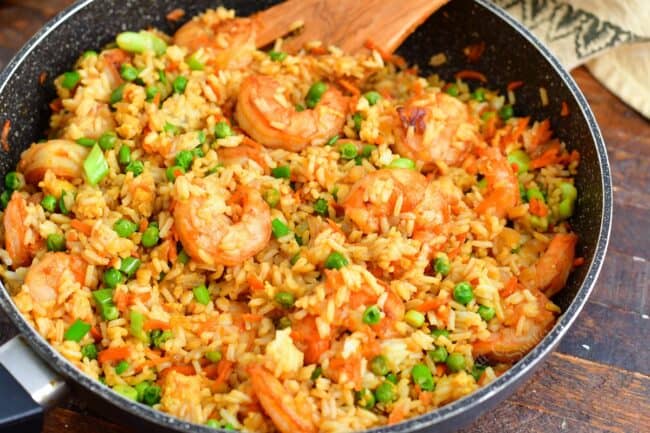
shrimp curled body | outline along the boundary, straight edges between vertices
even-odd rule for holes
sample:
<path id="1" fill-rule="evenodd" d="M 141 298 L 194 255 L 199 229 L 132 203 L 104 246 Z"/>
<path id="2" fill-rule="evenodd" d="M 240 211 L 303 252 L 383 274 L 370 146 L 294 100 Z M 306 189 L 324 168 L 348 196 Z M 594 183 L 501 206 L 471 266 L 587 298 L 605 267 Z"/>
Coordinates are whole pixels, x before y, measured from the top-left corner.
<path id="1" fill-rule="evenodd" d="M 59 288 L 65 280 L 68 275 L 75 281 L 81 284 L 84 282 L 87 265 L 85 261 L 78 256 L 60 252 L 54 253 L 47 253 L 35 264 L 30 267 L 25 278 L 25 284 L 29 289 L 31 295 L 34 300 L 39 303 L 47 303 L 55 300 L 58 294 Z"/>
<path id="2" fill-rule="evenodd" d="M 90 150 L 70 140 L 54 139 L 44 142 L 35 144 L 31 146 L 21 155 L 21 159 L 18 165 L 18 170 L 24 173 L 25 178 L 28 183 L 37 184 L 45 175 L 46 171 L 50 170 L 58 177 L 68 179 L 73 179 L 81 177 L 83 173 L 83 162 Z"/>
<path id="3" fill-rule="evenodd" d="M 241 186 L 230 200 L 231 204 L 241 208 L 238 217 L 226 215 L 223 209 L 213 204 L 211 198 L 207 196 L 192 196 L 187 199 L 178 201 L 174 209 L 175 227 L 184 249 L 193 259 L 211 266 L 217 265 L 234 266 L 239 265 L 262 250 L 270 241 L 271 225 L 270 208 L 258 191 L 252 188 Z"/>
<path id="4" fill-rule="evenodd" d="M 347 99 L 336 89 L 329 85 L 319 102 L 313 109 L 308 109 L 299 112 L 283 98 L 280 83 L 272 77 L 256 75 L 248 78 L 242 83 L 238 97 L 235 117 L 241 128 L 256 141 L 265 146 L 273 148 L 282 148 L 289 151 L 298 152 L 309 145 L 321 144 L 341 131 L 344 125 L 347 107 Z"/>

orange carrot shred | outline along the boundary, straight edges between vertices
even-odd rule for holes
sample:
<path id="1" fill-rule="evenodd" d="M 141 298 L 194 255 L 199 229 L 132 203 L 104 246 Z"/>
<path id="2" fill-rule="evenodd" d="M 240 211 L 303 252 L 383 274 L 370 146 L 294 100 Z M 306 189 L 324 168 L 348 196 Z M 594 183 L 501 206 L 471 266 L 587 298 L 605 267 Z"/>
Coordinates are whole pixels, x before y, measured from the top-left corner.
<path id="1" fill-rule="evenodd" d="M 582 266 L 585 262 L 585 258 L 583 257 L 576 257 L 573 263 L 574 268 L 575 267 Z"/>
<path id="2" fill-rule="evenodd" d="M 513 81 L 509 83 L 508 82 L 507 89 L 509 91 L 513 91 L 522 86 L 525 83 L 522 81 Z"/>
<path id="3" fill-rule="evenodd" d="M 504 298 L 515 292 L 518 282 L 517 277 L 513 276 L 506 282 L 506 283 L 503 288 L 500 292 L 500 297 Z"/>
<path id="4" fill-rule="evenodd" d="M 474 70 L 461 70 L 455 74 L 455 78 L 458 79 L 462 79 L 477 80 L 486 83 L 487 79 L 484 74 Z"/>
<path id="5" fill-rule="evenodd" d="M 215 384 L 221 384 L 226 382 L 234 368 L 234 363 L 230 361 L 226 360 L 221 360 L 217 365 L 217 375 L 215 379 Z"/>
<path id="6" fill-rule="evenodd" d="M 95 341 L 100 340 L 102 336 L 96 326 L 92 326 L 90 330 L 91 335 Z"/>
<path id="7" fill-rule="evenodd" d="M 7 119 L 4 123 L 2 129 L 2 131 L 0 135 L 0 142 L 4 151 L 8 153 L 10 149 L 8 140 L 11 127 L 11 121 Z"/>
<path id="8" fill-rule="evenodd" d="M 167 330 L 171 328 L 171 327 L 170 323 L 164 321 L 152 319 L 149 319 L 144 322 L 143 327 L 144 330 L 147 331 L 155 329 Z"/>
<path id="9" fill-rule="evenodd" d="M 416 310 L 417 310 L 424 313 L 430 311 L 435 310 L 440 306 L 444 304 L 447 300 L 443 298 L 434 298 L 426 301 L 417 307 Z"/>
<path id="10" fill-rule="evenodd" d="M 529 203 L 529 209 L 531 214 L 541 217 L 544 217 L 548 215 L 548 210 L 546 206 L 542 201 L 537 198 L 532 198 Z"/>
<path id="11" fill-rule="evenodd" d="M 374 50 L 378 52 L 383 60 L 387 62 L 391 63 L 403 69 L 406 65 L 406 61 L 400 56 L 394 55 L 385 51 L 380 47 L 376 45 L 373 41 L 369 39 L 365 42 L 364 47 L 370 50 Z"/>
<path id="12" fill-rule="evenodd" d="M 557 142 L 552 145 L 538 157 L 534 159 L 530 162 L 530 166 L 532 169 L 536 169 L 544 167 L 561 162 L 560 151 L 560 144 Z"/>
<path id="13" fill-rule="evenodd" d="M 485 50 L 486 46 L 485 42 L 481 40 L 481 42 L 474 44 L 465 47 L 463 51 L 467 58 L 469 62 L 477 62 L 483 54 Z"/>
<path id="14" fill-rule="evenodd" d="M 310 48 L 309 50 L 310 54 L 319 55 L 323 55 L 328 53 L 328 52 L 327 48 L 321 45 L 322 46 L 315 46 Z"/>
<path id="15" fill-rule="evenodd" d="M 569 116 L 570 112 L 568 105 L 566 102 L 567 101 L 562 101 L 561 106 L 561 110 L 560 114 L 562 117 L 566 117 Z"/>
<path id="16" fill-rule="evenodd" d="M 98 360 L 100 364 L 114 361 L 126 359 L 130 356 L 130 348 L 125 346 L 109 348 L 99 352 L 98 356 Z"/>
<path id="17" fill-rule="evenodd" d="M 168 13 L 166 16 L 166 20 L 174 22 L 180 20 L 185 14 L 184 10 L 180 8 L 176 8 Z"/>
<path id="18" fill-rule="evenodd" d="M 86 235 L 86 236 L 90 236 L 92 232 L 92 226 L 82 221 L 75 219 L 74 219 L 70 221 L 70 226 L 80 232 Z"/>
<path id="19" fill-rule="evenodd" d="M 252 273 L 247 276 L 247 281 L 249 286 L 253 291 L 257 291 L 265 289 L 264 288 L 264 283 L 257 277 Z"/>

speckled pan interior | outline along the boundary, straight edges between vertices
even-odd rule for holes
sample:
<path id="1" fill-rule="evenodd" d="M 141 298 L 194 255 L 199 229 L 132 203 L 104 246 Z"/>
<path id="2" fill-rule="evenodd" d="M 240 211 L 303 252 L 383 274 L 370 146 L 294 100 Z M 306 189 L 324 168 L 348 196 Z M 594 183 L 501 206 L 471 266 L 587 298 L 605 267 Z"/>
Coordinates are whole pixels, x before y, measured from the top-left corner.
<path id="1" fill-rule="evenodd" d="M 556 301 L 565 312 L 554 329 L 536 349 L 490 386 L 430 414 L 393 426 L 374 430 L 385 432 L 455 431 L 511 393 L 517 384 L 526 378 L 559 341 L 584 305 L 598 274 L 606 248 L 611 219 L 611 182 L 604 144 L 590 109 L 574 82 L 542 45 L 504 13 L 484 0 L 455 0 L 431 17 L 409 37 L 398 52 L 410 63 L 418 64 L 424 73 L 433 72 L 427 65 L 431 55 L 444 52 L 449 62 L 434 71 L 449 80 L 460 69 L 477 69 L 489 78 L 489 87 L 504 90 L 508 82 L 522 80 L 526 84 L 517 91 L 516 115 L 528 115 L 535 119 L 550 118 L 556 135 L 581 154 L 581 167 L 575 182 L 580 193 L 575 215 L 571 222 L 580 239 L 578 254 L 585 257 L 586 264 L 573 273 L 566 289 L 557 296 Z M 0 149 L 0 177 L 14 168 L 22 151 L 45 134 L 49 115 L 48 102 L 55 96 L 52 80 L 70 67 L 84 50 L 100 48 L 113 40 L 117 32 L 154 26 L 170 33 L 178 24 L 171 25 L 165 18 L 166 13 L 181 6 L 188 18 L 209 7 L 220 5 L 235 8 L 240 15 L 247 15 L 277 2 L 248 0 L 215 1 L 147 0 L 87 0 L 75 4 L 51 21 L 23 48 L 0 76 L 0 124 L 10 120 L 9 152 Z M 0 303 L 37 351 L 64 375 L 108 404 L 120 408 L 124 414 L 166 430 L 195 431 L 214 431 L 178 421 L 171 417 L 125 400 L 80 373 L 45 343 L 17 313 L 3 287 L 0 291 Z M 484 40 L 487 50 L 477 63 L 469 64 L 463 53 L 463 47 Z M 542 108 L 539 95 L 540 86 L 547 90 L 551 104 Z M 567 102 L 571 115 L 567 117 L 559 116 L 562 101 Z M 42 73 L 48 74 L 43 86 L 38 83 Z"/>

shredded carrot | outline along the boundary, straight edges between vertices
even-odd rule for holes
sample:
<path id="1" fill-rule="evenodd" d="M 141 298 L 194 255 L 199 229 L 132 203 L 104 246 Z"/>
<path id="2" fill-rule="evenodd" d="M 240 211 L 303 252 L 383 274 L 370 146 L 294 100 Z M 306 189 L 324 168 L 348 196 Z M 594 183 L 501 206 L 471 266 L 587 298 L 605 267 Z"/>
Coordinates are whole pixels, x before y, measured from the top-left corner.
<path id="1" fill-rule="evenodd" d="M 502 298 L 508 297 L 511 294 L 516 290 L 518 283 L 517 277 L 513 276 L 506 282 L 506 283 L 503 288 L 499 293 Z"/>
<path id="2" fill-rule="evenodd" d="M 39 78 L 38 80 L 40 85 L 43 86 L 46 82 L 48 75 L 49 74 L 45 71 L 44 71 L 39 74 Z"/>
<path id="3" fill-rule="evenodd" d="M 4 123 L 2 129 L 2 131 L 0 135 L 0 142 L 4 151 L 8 153 L 10 149 L 8 140 L 11 127 L 11 122 L 8 118 Z"/>
<path id="4" fill-rule="evenodd" d="M 463 51 L 467 58 L 469 62 L 477 62 L 483 54 L 485 50 L 486 46 L 485 42 L 481 41 L 481 42 L 474 44 L 465 47 Z"/>
<path id="5" fill-rule="evenodd" d="M 344 234 L 344 233 L 342 230 L 332 219 L 328 218 L 327 220 L 327 224 L 331 227 L 330 228 L 337 233 Z"/>
<path id="6" fill-rule="evenodd" d="M 168 258 L 171 262 L 175 262 L 177 257 L 177 250 L 176 243 L 171 240 L 166 241 L 169 243 Z"/>
<path id="7" fill-rule="evenodd" d="M 109 348 L 99 352 L 98 356 L 98 360 L 100 364 L 114 361 L 126 359 L 130 356 L 130 348 L 125 346 Z"/>
<path id="8" fill-rule="evenodd" d="M 357 96 L 361 93 L 358 87 L 348 81 L 344 79 L 340 79 L 338 82 L 344 89 L 353 95 Z"/>
<path id="9" fill-rule="evenodd" d="M 487 120 L 487 121 L 484 126 L 484 137 L 487 139 L 493 138 L 496 133 L 497 129 L 498 116 L 494 115 Z"/>
<path id="10" fill-rule="evenodd" d="M 147 229 L 148 225 L 148 223 L 147 219 L 144 218 L 140 220 L 139 226 L 139 230 L 142 232 L 143 232 Z"/>
<path id="11" fill-rule="evenodd" d="M 523 85 L 525 83 L 522 81 L 513 81 L 509 83 L 508 82 L 507 89 L 509 91 L 513 91 L 517 89 Z"/>
<path id="12" fill-rule="evenodd" d="M 170 323 L 164 321 L 152 319 L 149 319 L 144 322 L 143 327 L 144 330 L 147 331 L 155 329 L 167 330 L 171 328 L 171 327 Z"/>
<path id="13" fill-rule="evenodd" d="M 534 131 L 531 142 L 530 147 L 529 145 L 530 150 L 535 150 L 539 145 L 544 143 L 550 139 L 552 135 L 552 132 L 550 126 L 550 120 L 546 119 L 538 124 Z"/>
<path id="14" fill-rule="evenodd" d="M 323 55 L 328 53 L 328 52 L 327 48 L 321 45 L 319 46 L 315 46 L 310 48 L 309 50 L 310 54 L 317 55 Z"/>
<path id="15" fill-rule="evenodd" d="M 234 368 L 234 363 L 225 359 L 220 361 L 217 365 L 217 375 L 215 379 L 215 385 L 225 383 L 228 379 Z"/>
<path id="16" fill-rule="evenodd" d="M 427 312 L 435 310 L 439 307 L 447 302 L 447 299 L 443 298 L 433 298 L 426 301 L 417 307 L 416 310 L 420 311 L 421 312 Z"/>
<path id="17" fill-rule="evenodd" d="M 175 22 L 180 20 L 185 14 L 184 10 L 180 8 L 176 8 L 168 13 L 165 18 L 169 21 Z"/>
<path id="18" fill-rule="evenodd" d="M 332 270 L 326 269 L 325 272 L 325 284 L 326 290 L 328 294 L 333 293 L 337 290 L 344 285 L 344 282 L 340 271 L 336 270 Z"/>
<path id="19" fill-rule="evenodd" d="M 400 422 L 404 419 L 405 415 L 405 409 L 403 404 L 397 404 L 395 405 L 388 418 L 388 424 L 390 425 L 395 424 Z"/>
<path id="20" fill-rule="evenodd" d="M 50 102 L 49 106 L 53 113 L 58 113 L 63 107 L 62 102 L 60 98 L 58 98 Z"/>
<path id="21" fill-rule="evenodd" d="M 249 313 L 245 313 L 241 315 L 241 317 L 245 323 L 256 323 L 261 322 L 262 318 L 264 317 L 260 314 Z"/>
<path id="22" fill-rule="evenodd" d="M 212 317 L 201 323 L 197 330 L 197 334 L 201 335 L 205 332 L 208 332 L 212 330 L 218 323 L 218 318 L 214 317 Z"/>
<path id="23" fill-rule="evenodd" d="M 124 292 L 120 292 L 116 291 L 114 295 L 114 302 L 119 311 L 123 312 L 126 311 L 132 300 L 129 294 Z"/>
<path id="24" fill-rule="evenodd" d="M 394 55 L 387 52 L 370 40 L 367 40 L 364 47 L 370 50 L 374 50 L 378 52 L 383 60 L 387 62 L 392 63 L 397 66 L 403 69 L 406 65 L 406 61 L 400 56 Z"/>
<path id="25" fill-rule="evenodd" d="M 80 232 L 86 235 L 86 236 L 90 236 L 92 232 L 92 227 L 91 225 L 79 220 L 75 219 L 74 219 L 70 221 L 70 226 Z"/>
<path id="26" fill-rule="evenodd" d="M 435 371 L 436 376 L 442 376 L 446 374 L 446 365 L 442 364 L 437 364 L 436 367 L 436 373 Z"/>
<path id="27" fill-rule="evenodd" d="M 90 330 L 91 335 L 95 341 L 100 340 L 102 336 L 100 332 L 97 328 L 96 326 L 92 326 Z"/>
<path id="28" fill-rule="evenodd" d="M 529 210 L 531 214 L 541 217 L 544 217 L 548 215 L 548 209 L 544 203 L 540 200 L 536 198 L 532 198 L 529 203 Z"/>
<path id="29" fill-rule="evenodd" d="M 428 391 L 421 391 L 419 394 L 418 398 L 420 402 L 424 404 L 426 406 L 430 405 L 433 399 L 433 393 Z"/>
<path id="30" fill-rule="evenodd" d="M 164 376 L 169 373 L 173 371 L 186 376 L 192 376 L 196 374 L 195 368 L 190 364 L 177 364 L 164 369 L 160 373 L 161 376 Z"/>
<path id="31" fill-rule="evenodd" d="M 247 277 L 247 281 L 250 288 L 254 291 L 259 291 L 264 289 L 264 283 L 252 273 L 249 273 Z"/>
<path id="32" fill-rule="evenodd" d="M 582 266 L 585 262 L 585 258 L 583 257 L 576 257 L 573 263 L 574 268 L 575 267 Z"/>
<path id="33" fill-rule="evenodd" d="M 462 79 L 477 80 L 486 83 L 487 79 L 484 74 L 481 73 L 477 71 L 471 70 L 461 70 L 455 74 L 455 78 L 458 79 Z"/>
<path id="34" fill-rule="evenodd" d="M 537 158 L 531 160 L 530 165 L 531 169 L 536 169 L 544 167 L 561 162 L 560 150 L 560 146 L 559 142 L 555 142 Z"/>
<path id="35" fill-rule="evenodd" d="M 568 105 L 566 102 L 567 101 L 562 101 L 561 106 L 560 116 L 565 117 L 569 116 L 570 112 Z"/>

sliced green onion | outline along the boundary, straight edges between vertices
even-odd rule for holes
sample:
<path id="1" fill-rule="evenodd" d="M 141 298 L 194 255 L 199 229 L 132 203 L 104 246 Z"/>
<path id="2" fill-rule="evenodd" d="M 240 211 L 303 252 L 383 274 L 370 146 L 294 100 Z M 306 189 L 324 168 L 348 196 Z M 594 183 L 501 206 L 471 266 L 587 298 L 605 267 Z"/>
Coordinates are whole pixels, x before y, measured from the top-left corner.
<path id="1" fill-rule="evenodd" d="M 277 189 L 273 188 L 268 190 L 267 190 L 263 193 L 263 197 L 264 199 L 270 207 L 274 208 L 280 202 L 281 196 L 280 192 Z"/>
<path id="2" fill-rule="evenodd" d="M 196 56 L 196 52 L 188 58 L 186 62 L 191 70 L 195 71 L 199 71 L 204 70 L 205 66 Z"/>
<path id="3" fill-rule="evenodd" d="M 211 297 L 209 292 L 206 286 L 205 285 L 196 286 L 193 290 L 194 297 L 197 302 L 201 304 L 206 305 L 211 301 Z"/>
<path id="4" fill-rule="evenodd" d="M 135 401 L 137 401 L 138 394 L 135 388 L 125 384 L 118 384 L 112 387 L 114 391 L 130 400 Z"/>
<path id="5" fill-rule="evenodd" d="M 144 164 L 142 161 L 134 160 L 129 163 L 125 168 L 125 172 L 132 172 L 134 177 L 136 177 L 140 175 L 144 170 Z"/>
<path id="6" fill-rule="evenodd" d="M 327 146 L 333 146 L 339 139 L 339 135 L 335 135 L 329 139 L 326 143 Z"/>
<path id="7" fill-rule="evenodd" d="M 137 271 L 141 265 L 141 260 L 135 257 L 126 257 L 121 260 L 120 268 L 119 270 L 123 273 L 130 279 Z"/>
<path id="8" fill-rule="evenodd" d="M 110 96 L 109 101 L 110 105 L 113 105 L 121 101 L 122 101 L 125 84 L 122 84 L 113 90 Z"/>
<path id="9" fill-rule="evenodd" d="M 107 162 L 101 149 L 98 145 L 94 145 L 92 149 L 84 161 L 83 165 L 85 174 L 88 180 L 91 185 L 97 185 L 100 181 L 106 177 L 109 172 L 109 167 Z"/>
<path id="10" fill-rule="evenodd" d="M 273 50 L 270 50 L 268 54 L 271 60 L 275 62 L 281 62 L 286 59 L 287 55 L 287 53 Z"/>
<path id="11" fill-rule="evenodd" d="M 167 45 L 163 40 L 151 33 L 144 31 L 139 32 L 124 32 L 119 34 L 116 39 L 117 46 L 122 49 L 128 52 L 135 53 L 142 53 L 148 50 L 154 51 L 159 56 L 165 53 Z"/>
<path id="12" fill-rule="evenodd" d="M 381 99 L 381 95 L 378 92 L 374 91 L 369 91 L 363 95 L 366 100 L 368 101 L 369 105 L 373 106 L 374 105 Z"/>
<path id="13" fill-rule="evenodd" d="M 81 341 L 86 334 L 90 331 L 91 325 L 79 319 L 77 319 L 66 331 L 64 334 L 64 340 L 69 341 L 73 341 L 77 342 Z"/>
<path id="14" fill-rule="evenodd" d="M 360 132 L 362 121 L 362 117 L 361 113 L 357 112 L 353 114 L 352 118 L 354 125 L 354 129 L 357 134 Z"/>
<path id="15" fill-rule="evenodd" d="M 120 74 L 122 78 L 126 81 L 134 81 L 137 77 L 138 79 L 139 72 L 136 68 L 130 65 L 126 64 L 122 64 L 120 70 Z"/>
<path id="16" fill-rule="evenodd" d="M 188 78 L 181 76 L 177 76 L 172 83 L 172 87 L 175 93 L 180 94 L 184 93 L 188 82 Z"/>
<path id="17" fill-rule="evenodd" d="M 524 150 L 519 149 L 513 151 L 508 154 L 507 158 L 510 164 L 517 164 L 518 175 L 526 172 L 529 170 L 530 158 Z"/>
<path id="18" fill-rule="evenodd" d="M 131 310 L 130 315 L 130 330 L 132 335 L 139 340 L 149 345 L 149 338 L 148 334 L 144 330 L 145 315 L 135 310 Z"/>

